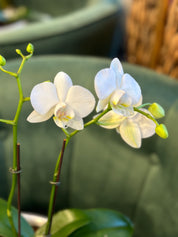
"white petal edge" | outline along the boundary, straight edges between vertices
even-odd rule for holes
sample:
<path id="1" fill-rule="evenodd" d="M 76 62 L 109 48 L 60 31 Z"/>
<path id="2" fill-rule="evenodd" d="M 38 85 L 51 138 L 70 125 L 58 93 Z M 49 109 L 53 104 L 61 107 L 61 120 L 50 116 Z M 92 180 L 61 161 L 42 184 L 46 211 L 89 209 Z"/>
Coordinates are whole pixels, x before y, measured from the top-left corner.
<path id="1" fill-rule="evenodd" d="M 114 91 L 111 96 L 110 101 L 112 105 L 113 103 L 113 106 L 118 104 L 122 96 L 123 97 L 125 93 L 125 91 L 118 89 Z"/>
<path id="2" fill-rule="evenodd" d="M 74 129 L 79 130 L 85 129 L 84 128 L 84 124 L 83 119 L 78 116 L 75 116 L 71 121 L 70 119 L 69 126 L 70 127 Z"/>
<path id="3" fill-rule="evenodd" d="M 96 108 L 96 112 L 100 112 L 100 111 L 105 109 L 107 106 L 110 100 L 110 95 L 109 97 L 105 98 L 107 99 L 99 100 Z"/>
<path id="4" fill-rule="evenodd" d="M 119 132 L 123 140 L 129 145 L 134 148 L 140 148 L 141 146 L 141 132 L 139 126 L 135 123 L 129 120 L 130 119 L 125 119 L 121 124 L 121 126 L 119 128 Z"/>
<path id="5" fill-rule="evenodd" d="M 102 127 L 108 129 L 113 129 L 118 127 L 122 123 L 125 118 L 124 116 L 120 115 L 117 114 L 112 111 L 109 111 L 108 113 L 103 116 L 99 119 L 98 124 Z"/>
<path id="6" fill-rule="evenodd" d="M 73 86 L 69 89 L 68 94 L 66 100 L 66 102 L 71 108 L 75 110 L 80 117 L 83 118 L 85 117 L 92 112 L 95 106 L 95 99 L 92 93 L 87 89 L 83 87 L 79 86 Z"/>
<path id="7" fill-rule="evenodd" d="M 119 59 L 118 58 L 114 58 L 111 63 L 110 65 L 110 69 L 111 67 L 114 71 L 116 75 L 117 79 L 117 86 L 120 87 L 122 77 L 124 73 L 122 65 Z"/>
<path id="8" fill-rule="evenodd" d="M 139 85 L 134 78 L 130 75 L 126 73 L 122 78 L 121 89 L 125 91 L 128 96 L 132 98 L 132 105 L 133 105 L 137 104 L 140 100 L 141 94 L 141 89 Z"/>
<path id="9" fill-rule="evenodd" d="M 137 114 L 132 118 L 132 121 L 137 123 L 140 128 L 141 132 L 142 138 L 147 138 L 155 134 L 155 132 L 156 124 L 150 119 L 143 115 L 139 113 L 135 113 Z M 145 112 L 149 114 L 150 114 L 148 110 L 144 109 L 141 109 Z"/>
<path id="10" fill-rule="evenodd" d="M 35 111 L 42 115 L 45 115 L 53 106 L 57 104 L 59 100 L 57 94 L 56 88 L 54 84 L 50 82 L 44 82 L 39 84 L 38 84 L 32 89 L 30 97 L 31 103 Z"/>
<path id="11" fill-rule="evenodd" d="M 64 122 L 60 120 L 56 117 L 53 117 L 54 121 L 58 127 L 63 128 L 71 127 L 72 129 L 81 130 L 85 127 L 84 126 L 83 119 L 79 117 L 75 117 L 72 119 L 65 122 Z"/>
<path id="12" fill-rule="evenodd" d="M 72 85 L 72 81 L 68 74 L 67 74 L 64 72 L 58 72 L 54 79 L 54 84 L 56 87 L 58 96 L 60 101 L 63 102 L 65 101 L 68 91 L 73 84 Z"/>
<path id="13" fill-rule="evenodd" d="M 101 70 L 96 74 L 94 84 L 96 93 L 99 99 L 102 100 L 108 97 L 116 88 L 116 77 L 114 71 L 112 69 L 106 68 Z"/>
<path id="14" fill-rule="evenodd" d="M 54 109 L 51 109 L 49 112 L 44 115 L 42 115 L 35 111 L 36 110 L 32 111 L 32 113 L 27 117 L 27 121 L 31 123 L 37 123 L 45 121 L 49 119 L 53 114 Z"/>

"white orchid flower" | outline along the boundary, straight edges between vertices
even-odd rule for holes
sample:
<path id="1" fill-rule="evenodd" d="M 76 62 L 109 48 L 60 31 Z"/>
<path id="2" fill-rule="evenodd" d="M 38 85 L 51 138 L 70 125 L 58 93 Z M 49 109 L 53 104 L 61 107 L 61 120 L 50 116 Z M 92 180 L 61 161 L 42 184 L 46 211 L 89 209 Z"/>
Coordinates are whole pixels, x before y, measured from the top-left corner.
<path id="1" fill-rule="evenodd" d="M 67 74 L 63 72 L 59 72 L 54 79 L 54 83 L 50 82 L 45 82 L 38 84 L 32 89 L 30 97 L 31 103 L 34 109 L 34 111 L 28 116 L 27 120 L 32 123 L 42 122 L 48 120 L 54 114 L 54 120 L 57 126 L 64 128 L 70 127 L 74 129 L 81 130 L 84 128 L 83 118 L 90 114 L 94 108 L 95 104 L 95 99 L 91 92 L 83 87 L 77 85 L 73 86 L 71 78 Z"/>
<path id="2" fill-rule="evenodd" d="M 132 76 L 126 73 L 124 74 L 122 66 L 119 60 L 120 59 L 114 58 L 110 64 L 110 68 L 106 68 L 101 70 L 96 74 L 95 79 L 95 90 L 97 95 L 99 99 L 96 110 L 98 112 L 105 109 L 109 103 L 111 106 L 112 110 L 119 114 L 127 116 L 133 114 L 133 107 L 135 107 L 141 104 L 142 102 L 142 98 L 140 86 L 138 84 Z"/>
<path id="3" fill-rule="evenodd" d="M 116 128 L 116 130 L 121 136 L 124 141 L 132 147 L 135 148 L 140 148 L 141 146 L 142 138 L 147 138 L 151 136 L 156 133 L 155 132 L 156 125 L 153 121 L 142 114 L 134 111 L 133 115 L 126 116 L 118 114 L 111 110 L 109 112 L 99 119 L 98 124 L 103 127 L 108 129 L 112 129 Z M 140 109 L 143 111 L 149 114 L 149 111 L 145 109 Z"/>

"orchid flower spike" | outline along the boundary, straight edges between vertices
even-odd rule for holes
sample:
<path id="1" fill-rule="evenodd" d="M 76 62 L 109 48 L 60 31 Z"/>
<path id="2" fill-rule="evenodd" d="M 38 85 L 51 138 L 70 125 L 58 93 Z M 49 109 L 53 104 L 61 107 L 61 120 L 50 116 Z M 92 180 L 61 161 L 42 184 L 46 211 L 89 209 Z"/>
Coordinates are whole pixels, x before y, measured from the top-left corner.
<path id="1" fill-rule="evenodd" d="M 155 134 L 155 131 L 156 125 L 152 120 L 148 118 L 144 115 L 135 111 L 133 115 L 126 116 L 118 114 L 111 110 L 106 114 L 102 117 L 101 117 L 97 123 L 101 126 L 108 129 L 112 129 L 116 128 L 116 130 L 121 136 L 124 141 L 129 145 L 134 148 L 141 148 L 142 138 L 147 138 Z M 143 111 L 147 113 L 149 113 L 149 111 L 145 109 L 140 109 Z"/>
<path id="2" fill-rule="evenodd" d="M 83 87 L 76 85 L 74 86 L 71 79 L 67 74 L 63 72 L 59 72 L 54 79 L 54 83 L 50 82 L 45 82 L 38 84 L 32 89 L 30 97 L 31 103 L 34 109 L 34 111 L 28 116 L 27 120 L 32 123 L 42 122 L 47 120 L 53 115 L 54 121 L 56 125 L 62 128 L 70 127 L 74 129 L 81 130 L 84 128 L 83 118 L 92 112 L 95 106 L 95 99 L 91 92 Z"/>
<path id="3" fill-rule="evenodd" d="M 120 59 L 114 58 L 110 64 L 110 68 L 106 68 L 101 70 L 96 74 L 95 79 L 95 90 L 97 95 L 99 99 L 96 110 L 98 112 L 105 109 L 109 103 L 111 107 L 114 112 L 124 115 L 133 114 L 133 107 L 135 107 L 141 104 L 142 102 L 142 98 L 140 86 L 138 84 L 132 76 L 126 73 L 124 75 L 124 72 L 121 64 L 119 60 Z"/>

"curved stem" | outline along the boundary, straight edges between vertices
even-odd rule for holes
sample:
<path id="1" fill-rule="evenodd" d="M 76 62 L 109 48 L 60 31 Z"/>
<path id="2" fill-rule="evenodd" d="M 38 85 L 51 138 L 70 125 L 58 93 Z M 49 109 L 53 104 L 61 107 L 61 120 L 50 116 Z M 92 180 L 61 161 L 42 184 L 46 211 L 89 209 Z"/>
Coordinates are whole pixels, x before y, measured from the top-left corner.
<path id="1" fill-rule="evenodd" d="M 18 122 L 19 118 L 23 103 L 27 100 L 25 98 L 24 100 L 23 94 L 20 77 L 20 74 L 26 60 L 26 57 L 24 57 L 17 73 L 17 74 L 8 73 L 11 75 L 15 76 L 17 82 L 19 94 L 19 100 L 16 113 L 13 121 L 7 120 L 1 120 L 1 122 L 4 122 L 12 125 L 13 127 L 13 170 L 17 172 L 17 134 Z M 15 191 L 15 190 L 17 183 L 17 174 L 15 173 L 13 174 L 12 175 L 12 181 L 11 188 L 8 199 L 7 204 L 7 215 L 9 219 L 12 229 L 14 236 L 15 237 L 18 235 L 14 226 L 12 214 L 11 210 L 12 202 Z"/>
<path id="2" fill-rule="evenodd" d="M 23 96 L 21 84 L 19 75 L 17 78 L 17 82 L 19 91 L 19 101 L 17 109 L 14 120 L 13 128 L 13 170 L 17 171 L 17 131 L 18 121 L 22 107 L 24 101 L 23 100 Z M 17 236 L 16 230 L 13 229 L 15 228 L 14 226 L 12 216 L 11 208 L 13 197 L 14 195 L 17 182 L 17 174 L 15 173 L 13 174 L 12 175 L 12 181 L 11 188 L 7 203 L 7 213 L 9 220 L 11 224 L 14 235 L 15 236 Z"/>
<path id="3" fill-rule="evenodd" d="M 14 77 L 17 77 L 17 73 L 11 72 L 6 70 L 1 66 L 0 65 L 0 70 L 7 74 L 8 74 Z"/>
<path id="4" fill-rule="evenodd" d="M 112 109 L 111 108 L 109 105 L 108 108 L 99 114 L 100 115 L 95 116 L 95 118 L 84 124 L 84 127 L 86 127 L 92 124 L 97 123 L 98 120 L 108 112 Z M 76 130 L 69 134 L 70 138 L 71 137 L 78 133 L 78 132 L 82 130 Z"/>
<path id="5" fill-rule="evenodd" d="M 138 113 L 142 114 L 151 120 L 158 126 L 159 124 L 154 117 L 150 115 L 150 114 L 143 111 L 135 107 L 134 106 L 134 111 L 138 112 Z"/>
<path id="6" fill-rule="evenodd" d="M 74 132 L 70 133 L 65 129 L 63 129 L 61 130 L 65 133 L 66 137 L 63 142 L 63 146 L 61 151 L 58 157 L 55 168 L 53 176 L 53 184 L 54 184 L 59 181 L 59 177 L 60 175 L 62 162 L 64 151 L 66 148 L 72 136 L 73 136 L 82 130 L 75 130 Z M 48 220 L 46 225 L 45 234 L 45 235 L 49 235 L 51 230 L 52 221 L 52 217 L 54 212 L 55 199 L 57 190 L 57 186 L 55 185 L 53 185 L 51 191 L 49 204 L 48 211 Z M 93 119 L 88 122 L 85 125 L 84 123 L 84 127 L 86 127 L 97 122 L 101 117 L 109 111 L 111 110 L 110 106 L 107 106 L 109 107 Z"/>

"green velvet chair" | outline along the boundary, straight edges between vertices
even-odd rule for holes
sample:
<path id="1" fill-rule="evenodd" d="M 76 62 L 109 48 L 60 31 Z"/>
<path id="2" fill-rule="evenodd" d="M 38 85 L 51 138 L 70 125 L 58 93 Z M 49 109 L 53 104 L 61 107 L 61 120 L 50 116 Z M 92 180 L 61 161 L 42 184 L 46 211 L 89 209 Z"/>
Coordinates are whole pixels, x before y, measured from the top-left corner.
<path id="1" fill-rule="evenodd" d="M 73 207 L 78 208 L 104 207 L 118 210 L 131 218 L 135 226 L 134 237 L 174 237 L 178 236 L 178 151 L 177 147 L 178 131 L 177 121 L 178 115 L 178 82 L 166 76 L 157 74 L 153 71 L 137 66 L 124 63 L 124 70 L 132 75 L 141 86 L 144 102 L 158 102 L 166 109 L 166 116 L 163 120 L 169 131 L 169 137 L 166 141 L 155 135 L 144 140 L 141 149 L 133 149 L 123 142 L 115 130 L 106 130 L 94 125 L 79 133 L 72 139 L 65 153 L 62 169 L 61 183 L 58 194 L 56 210 Z M 19 141 L 21 145 L 22 189 L 22 210 L 46 214 L 50 188 L 49 180 L 51 180 L 56 160 L 62 144 L 63 134 L 52 120 L 37 124 L 32 124 L 25 121 L 32 109 L 30 102 L 25 103 L 20 117 L 19 134 Z M 24 96 L 28 96 L 33 86 L 38 83 L 47 80 L 53 80 L 58 71 L 64 71 L 70 75 L 75 85 L 79 84 L 89 89 L 94 93 L 94 78 L 98 70 L 109 66 L 110 60 L 106 58 L 63 56 L 49 56 L 43 57 L 34 57 L 27 62 L 22 73 L 22 83 L 24 91 Z M 11 175 L 7 169 L 12 166 L 12 128 L 7 125 L 0 123 L 0 197 L 7 199 L 11 181 Z M 16 81 L 0 72 L 0 118 L 12 119 L 17 106 L 17 90 Z M 6 68 L 12 71 L 18 69 L 19 61 L 8 61 Z"/>
<path id="2" fill-rule="evenodd" d="M 52 1 L 44 0 L 14 0 L 15 4 L 18 6 L 23 5 L 27 6 L 30 12 L 28 19 L 30 20 L 24 27 L 16 29 L 3 31 L 0 28 L 0 50 L 2 55 L 7 58 L 13 58 L 17 56 L 13 48 L 18 48 L 22 49 L 25 48 L 27 43 L 29 42 L 33 43 L 36 49 L 35 54 L 83 54 L 103 56 L 111 56 L 113 49 L 117 50 L 121 45 L 123 34 L 123 11 L 121 8 L 120 0 L 50 0 Z M 40 14 L 42 19 L 44 13 L 49 14 L 50 18 L 45 20 L 40 20 Z M 112 41 L 117 33 L 117 41 Z"/>

